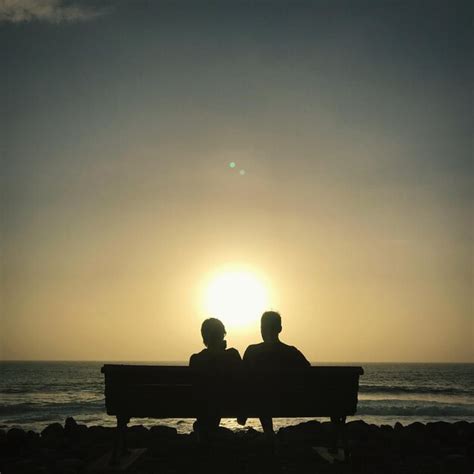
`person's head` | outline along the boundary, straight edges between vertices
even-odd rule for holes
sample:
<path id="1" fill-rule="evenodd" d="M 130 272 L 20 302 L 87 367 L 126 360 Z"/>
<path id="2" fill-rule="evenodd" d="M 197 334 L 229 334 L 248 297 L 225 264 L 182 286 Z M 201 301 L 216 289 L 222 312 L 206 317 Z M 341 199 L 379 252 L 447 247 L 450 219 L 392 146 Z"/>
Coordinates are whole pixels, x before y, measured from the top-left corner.
<path id="1" fill-rule="evenodd" d="M 225 343 L 224 338 L 226 334 L 225 328 L 223 324 L 219 319 L 213 318 L 207 318 L 202 324 L 201 329 L 201 333 L 203 340 L 204 345 L 208 348 L 212 349 L 225 347 Z"/>
<path id="2" fill-rule="evenodd" d="M 264 342 L 273 342 L 279 340 L 279 334 L 282 330 L 281 317 L 279 313 L 274 311 L 268 311 L 264 312 L 261 318 L 261 334 Z"/>

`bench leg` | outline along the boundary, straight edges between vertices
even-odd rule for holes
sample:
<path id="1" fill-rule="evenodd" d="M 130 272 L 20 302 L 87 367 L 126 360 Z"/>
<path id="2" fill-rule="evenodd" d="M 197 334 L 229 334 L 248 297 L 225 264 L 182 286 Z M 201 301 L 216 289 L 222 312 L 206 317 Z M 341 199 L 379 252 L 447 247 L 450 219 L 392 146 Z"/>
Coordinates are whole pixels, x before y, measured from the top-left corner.
<path id="1" fill-rule="evenodd" d="M 344 454 L 346 461 L 348 458 L 349 452 L 347 438 L 345 428 L 346 416 L 334 416 L 330 418 L 333 425 L 334 434 L 333 437 L 333 441 L 331 449 L 335 453 L 337 453 L 339 440 L 341 440 L 343 444 Z"/>
<path id="2" fill-rule="evenodd" d="M 126 445 L 126 440 L 127 424 L 131 418 L 117 416 L 117 425 L 115 437 L 112 454 L 110 461 L 111 465 L 117 464 L 121 456 L 127 454 L 128 452 Z"/>

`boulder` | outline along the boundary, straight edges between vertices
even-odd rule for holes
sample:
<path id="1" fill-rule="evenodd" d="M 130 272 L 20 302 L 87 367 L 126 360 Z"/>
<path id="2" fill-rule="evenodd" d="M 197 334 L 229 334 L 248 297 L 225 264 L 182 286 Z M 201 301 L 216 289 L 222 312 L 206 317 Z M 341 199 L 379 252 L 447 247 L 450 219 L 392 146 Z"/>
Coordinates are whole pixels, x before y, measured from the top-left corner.
<path id="1" fill-rule="evenodd" d="M 413 445 L 419 445 L 424 443 L 425 439 L 425 425 L 419 422 L 415 422 L 406 426 L 403 431 L 403 438 Z"/>
<path id="2" fill-rule="evenodd" d="M 47 447 L 43 447 L 39 449 L 39 451 L 40 457 L 48 463 L 53 462 L 58 458 L 58 450 Z"/>
<path id="3" fill-rule="evenodd" d="M 347 423 L 345 428 L 346 432 L 348 438 L 354 440 L 366 440 L 369 436 L 370 432 L 373 431 L 373 428 L 362 420 L 355 420 Z"/>
<path id="4" fill-rule="evenodd" d="M 7 441 L 12 445 L 19 445 L 23 444 L 26 439 L 26 432 L 23 430 L 19 428 L 12 428 L 7 432 L 6 437 Z"/>
<path id="5" fill-rule="evenodd" d="M 73 417 L 69 417 L 65 419 L 64 430 L 66 435 L 74 435 L 77 430 L 78 425 L 76 421 Z"/>
<path id="6" fill-rule="evenodd" d="M 38 472 L 38 467 L 36 462 L 30 459 L 23 459 L 17 460 L 12 462 L 5 465 L 5 472 L 17 474 L 30 474 Z"/>
<path id="7" fill-rule="evenodd" d="M 45 428 L 43 430 L 41 433 L 41 437 L 45 439 L 52 438 L 53 438 L 57 439 L 62 437 L 64 433 L 64 429 L 60 423 L 54 423 L 49 425 Z"/>
<path id="8" fill-rule="evenodd" d="M 66 471 L 76 472 L 81 468 L 83 463 L 80 459 L 74 458 L 67 458 L 59 460 L 55 463 L 56 469 L 57 471 L 62 473 Z"/>
<path id="9" fill-rule="evenodd" d="M 396 422 L 394 426 L 394 431 L 397 432 L 403 431 L 404 427 L 400 422 Z"/>
<path id="10" fill-rule="evenodd" d="M 423 423 L 417 422 L 413 422 L 405 427 L 405 430 L 412 431 L 410 432 L 416 433 L 420 435 L 424 433 L 425 429 L 425 425 Z"/>
<path id="11" fill-rule="evenodd" d="M 234 433 L 231 429 L 223 427 L 224 426 L 219 426 L 216 433 L 216 437 L 221 440 L 225 440 L 234 438 Z"/>
<path id="12" fill-rule="evenodd" d="M 430 472 L 437 472 L 438 463 L 435 457 L 431 455 L 421 454 L 419 455 L 413 455 L 408 458 L 408 463 L 414 472 L 421 472 L 425 473 Z"/>
<path id="13" fill-rule="evenodd" d="M 329 423 L 324 423 L 322 424 L 316 420 L 312 420 L 298 425 L 280 428 L 278 432 L 278 437 L 281 441 L 290 442 L 317 442 L 328 434 L 330 430 Z"/>
<path id="14" fill-rule="evenodd" d="M 454 423 L 454 425 L 456 432 L 457 436 L 461 439 L 468 439 L 472 434 L 470 423 L 466 421 L 459 421 Z"/>
<path id="15" fill-rule="evenodd" d="M 128 428 L 127 433 L 127 443 L 134 447 L 140 447 L 145 446 L 149 438 L 149 430 L 142 425 L 135 425 Z"/>
<path id="16" fill-rule="evenodd" d="M 37 433 L 31 430 L 29 430 L 26 434 L 26 440 L 29 447 L 30 448 L 32 448 L 37 447 L 40 441 L 40 435 Z"/>
<path id="17" fill-rule="evenodd" d="M 177 429 L 173 427 L 170 427 L 162 425 L 155 425 L 157 426 L 152 426 L 149 431 L 151 437 L 156 438 L 171 438 L 177 436 Z"/>
<path id="18" fill-rule="evenodd" d="M 429 423 L 426 426 L 426 432 L 430 437 L 439 439 L 443 441 L 444 440 L 448 442 L 452 442 L 457 436 L 457 432 L 456 427 L 452 424 L 447 422 L 441 421 Z"/>
<path id="19" fill-rule="evenodd" d="M 88 433 L 88 429 L 87 425 L 81 424 L 77 424 L 75 431 L 78 438 L 82 440 L 87 438 Z"/>
<path id="20" fill-rule="evenodd" d="M 99 426 L 90 426 L 87 430 L 87 440 L 92 443 L 100 441 L 108 441 L 112 440 L 116 432 L 115 428 Z"/>
<path id="21" fill-rule="evenodd" d="M 452 454 L 447 456 L 443 460 L 443 469 L 444 467 L 443 473 L 455 474 L 459 474 L 465 472 L 469 472 L 468 465 L 468 461 L 466 456 L 459 454 Z"/>

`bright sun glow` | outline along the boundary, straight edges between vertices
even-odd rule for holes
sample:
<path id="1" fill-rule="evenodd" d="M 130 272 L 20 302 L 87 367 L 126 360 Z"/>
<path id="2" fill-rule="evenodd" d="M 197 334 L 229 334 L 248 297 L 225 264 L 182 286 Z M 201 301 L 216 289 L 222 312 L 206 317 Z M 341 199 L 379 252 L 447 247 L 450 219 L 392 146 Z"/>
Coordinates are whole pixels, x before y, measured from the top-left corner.
<path id="1" fill-rule="evenodd" d="M 214 276 L 210 281 L 205 291 L 205 308 L 207 315 L 219 318 L 223 321 L 226 326 L 231 326 L 235 328 L 246 326 L 255 323 L 259 319 L 263 311 L 267 310 L 269 301 L 267 289 L 260 279 L 253 272 L 237 270 L 235 271 L 225 271 Z"/>

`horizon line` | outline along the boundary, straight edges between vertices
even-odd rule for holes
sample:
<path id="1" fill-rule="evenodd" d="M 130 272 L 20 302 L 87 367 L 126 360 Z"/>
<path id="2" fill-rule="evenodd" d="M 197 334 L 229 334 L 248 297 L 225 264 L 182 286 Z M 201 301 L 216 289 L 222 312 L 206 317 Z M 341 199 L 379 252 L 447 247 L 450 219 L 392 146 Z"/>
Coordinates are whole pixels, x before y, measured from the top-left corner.
<path id="1" fill-rule="evenodd" d="M 150 359 L 146 360 L 135 360 L 113 359 L 100 359 L 102 360 L 94 359 L 0 359 L 0 363 L 3 362 L 87 362 L 110 363 L 168 363 L 166 364 L 175 363 L 188 363 L 188 360 L 154 360 Z M 321 360 L 316 362 L 310 361 L 312 365 L 331 364 L 409 364 L 474 364 L 474 361 L 337 361 Z"/>

